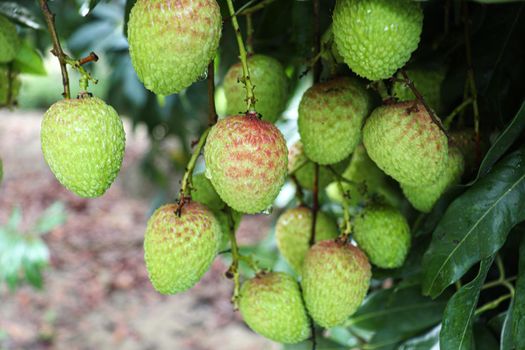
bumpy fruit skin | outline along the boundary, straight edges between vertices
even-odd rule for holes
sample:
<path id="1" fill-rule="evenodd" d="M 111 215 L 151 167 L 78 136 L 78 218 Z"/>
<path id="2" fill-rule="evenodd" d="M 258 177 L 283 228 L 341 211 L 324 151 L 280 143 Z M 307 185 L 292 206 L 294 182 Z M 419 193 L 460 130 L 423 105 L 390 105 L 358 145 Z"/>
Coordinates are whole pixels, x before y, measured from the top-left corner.
<path id="1" fill-rule="evenodd" d="M 285 109 L 288 95 L 288 81 L 283 66 L 275 59 L 269 56 L 263 55 L 255 55 L 248 58 L 248 64 L 250 73 L 250 77 L 254 86 L 257 100 L 255 107 L 258 113 L 261 114 L 263 120 L 274 122 L 277 120 Z M 237 63 L 229 69 L 224 79 L 224 88 L 227 101 L 227 115 L 234 115 L 246 111 L 246 92 L 245 87 L 241 80 L 243 76 L 241 63 Z"/>
<path id="2" fill-rule="evenodd" d="M 366 122 L 363 131 L 363 143 L 371 159 L 386 173 L 401 183 L 417 186 L 429 185 L 436 181 L 444 170 L 447 162 L 448 150 L 447 137 L 432 120 L 422 104 L 415 105 L 412 101 L 377 107 Z"/>
<path id="3" fill-rule="evenodd" d="M 9 106 L 13 104 L 17 97 L 19 93 L 21 84 L 20 78 L 18 76 L 17 72 L 10 71 L 7 66 L 0 64 L 0 107 L 5 106 Z"/>
<path id="4" fill-rule="evenodd" d="M 365 254 L 358 248 L 350 244 L 334 241 L 322 241 L 315 244 L 309 251 L 304 261 L 302 287 L 305 304 L 314 321 L 322 327 L 329 328 L 339 325 L 355 312 L 362 302 L 370 285 L 371 273 L 371 267 Z"/>
<path id="5" fill-rule="evenodd" d="M 353 237 L 361 249 L 366 253 L 372 264 L 382 268 L 396 268 L 402 266 L 405 260 L 411 244 L 410 228 L 404 216 L 398 210 L 388 206 L 380 205 L 373 205 L 375 206 L 365 208 L 354 220 L 354 233 Z"/>
<path id="6" fill-rule="evenodd" d="M 297 343 L 307 339 L 311 335 L 310 322 L 306 313 L 298 283 L 289 275 L 281 272 L 260 274 L 244 283 L 240 291 L 239 308 L 244 320 L 251 329 L 265 337 L 280 343 Z"/>
<path id="7" fill-rule="evenodd" d="M 190 202 L 183 207 L 179 218 L 176 213 L 177 204 L 167 204 L 157 209 L 148 221 L 144 242 L 145 261 L 150 281 L 155 289 L 162 294 L 173 294 L 187 290 L 195 285 L 202 277 L 209 268 L 217 253 L 220 236 L 220 228 L 219 223 L 211 211 L 204 206 L 196 202 Z"/>
<path id="8" fill-rule="evenodd" d="M 219 7 L 216 0 L 138 0 L 132 8 L 128 25 L 128 37 L 131 60 L 140 80 L 144 83 L 145 87 L 157 94 L 166 95 L 177 93 L 186 88 L 202 76 L 208 64 L 215 56 L 221 34 L 222 20 Z"/>
<path id="9" fill-rule="evenodd" d="M 332 164 L 341 161 L 349 156 L 354 150 L 361 138 L 361 129 L 364 118 L 368 115 L 370 107 L 370 99 L 367 92 L 361 84 L 356 80 L 345 77 L 317 84 L 308 89 L 303 96 L 299 106 L 298 127 L 306 156 L 313 161 L 322 164 Z"/>
<path id="10" fill-rule="evenodd" d="M 245 213 L 257 213 L 269 208 L 279 193 L 287 175 L 287 148 L 283 135 L 272 123 L 261 120 L 254 116 L 232 116 L 220 120 L 211 130 L 207 140 L 204 153 L 207 170 L 206 174 L 222 200 L 235 210 Z"/>
<path id="11" fill-rule="evenodd" d="M 443 172 L 434 183 L 426 186 L 413 186 L 401 184 L 401 187 L 406 197 L 413 206 L 418 210 L 426 213 L 430 212 L 438 200 L 446 190 L 459 181 L 464 170 L 464 159 L 462 154 L 457 147 L 449 147 L 449 152 L 447 164 Z"/>
<path id="12" fill-rule="evenodd" d="M 282 214 L 277 221 L 275 230 L 277 245 L 282 255 L 294 270 L 297 274 L 301 274 L 304 259 L 309 247 L 309 243 L 311 232 L 312 218 L 311 209 L 304 207 L 290 208 Z M 316 222 L 316 241 L 321 241 L 338 237 L 338 228 L 336 222 L 322 212 L 318 212 Z"/>
<path id="13" fill-rule="evenodd" d="M 441 101 L 441 86 L 445 77 L 445 70 L 442 68 L 427 69 L 423 68 L 414 68 L 406 71 L 407 75 L 413 82 L 415 86 L 422 95 L 427 103 L 432 108 L 439 114 L 442 108 Z M 396 81 L 393 86 L 392 91 L 394 97 L 401 101 L 415 100 L 416 96 L 412 92 L 406 84 L 400 81 Z M 396 75 L 400 79 L 404 79 L 400 74 Z"/>
<path id="14" fill-rule="evenodd" d="M 118 174 L 122 163 L 125 147 L 125 134 L 122 122 L 115 110 L 101 99 L 94 97 L 84 97 L 86 98 L 65 99 L 53 104 L 44 115 L 41 127 L 41 144 L 44 157 L 51 170 L 62 185 L 81 197 L 97 197 L 102 195 L 111 185 Z"/>
<path id="15" fill-rule="evenodd" d="M 15 25 L 2 15 L 0 15 L 0 63 L 4 63 L 12 61 L 14 59 L 20 48 L 20 40 L 17 33 Z"/>
<path id="16" fill-rule="evenodd" d="M 192 188 L 191 195 L 192 199 L 204 205 L 213 210 L 219 210 L 225 207 L 225 204 L 214 189 L 212 184 L 208 178 L 206 177 L 204 173 L 201 173 L 192 175 Z"/>
<path id="17" fill-rule="evenodd" d="M 301 186 L 306 189 L 312 190 L 314 186 L 315 176 L 315 164 L 306 157 L 301 141 L 298 141 L 289 148 L 288 161 L 288 172 L 293 174 Z M 335 180 L 335 176 L 330 170 L 325 167 L 320 167 L 318 177 L 318 188 L 325 188 L 330 182 Z M 348 164 L 348 158 L 335 164 L 331 165 L 332 169 L 339 174 L 342 174 Z"/>
<path id="18" fill-rule="evenodd" d="M 418 3 L 408 0 L 337 0 L 333 15 L 333 30 L 335 42 L 340 53 L 349 67 L 358 75 L 374 81 L 391 77 L 397 69 L 405 65 L 412 53 L 418 46 L 422 29 L 423 15 Z"/>

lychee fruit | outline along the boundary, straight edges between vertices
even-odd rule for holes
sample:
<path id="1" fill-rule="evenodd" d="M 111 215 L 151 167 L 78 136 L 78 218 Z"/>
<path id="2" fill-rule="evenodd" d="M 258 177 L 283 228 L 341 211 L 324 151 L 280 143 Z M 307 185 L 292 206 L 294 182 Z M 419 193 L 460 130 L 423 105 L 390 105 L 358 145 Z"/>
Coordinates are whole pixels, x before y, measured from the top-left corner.
<path id="1" fill-rule="evenodd" d="M 363 86 L 356 80 L 345 77 L 317 84 L 308 89 L 303 96 L 299 106 L 298 127 L 306 156 L 311 160 L 320 164 L 333 164 L 341 161 L 348 157 L 354 150 L 361 138 L 361 129 L 364 118 L 368 115 L 370 107 L 370 100 L 367 92 Z"/>
<path id="2" fill-rule="evenodd" d="M 298 141 L 289 148 L 288 161 L 288 170 L 289 174 L 293 174 L 302 188 L 312 190 L 314 186 L 315 176 L 315 164 L 305 156 L 302 141 Z M 318 182 L 318 188 L 323 188 L 336 179 L 336 177 L 331 170 L 325 167 L 319 167 Z M 340 175 L 342 174 L 349 162 L 348 158 L 335 164 L 331 165 L 333 170 Z"/>
<path id="3" fill-rule="evenodd" d="M 363 129 L 363 142 L 369 156 L 384 172 L 400 182 L 408 185 L 419 186 L 429 185 L 436 181 L 444 170 L 447 163 L 448 151 L 447 135 L 434 123 L 422 104 L 411 101 L 394 104 L 382 106 L 375 109 L 367 120 Z"/>
<path id="4" fill-rule="evenodd" d="M 215 0 L 138 0 L 131 10 L 128 25 L 128 37 L 130 54 L 133 66 L 139 78 L 148 90 L 160 95 L 166 95 L 177 93 L 186 88 L 199 79 L 205 72 L 208 65 L 216 54 L 222 29 L 222 19 L 219 6 Z"/>
<path id="5" fill-rule="evenodd" d="M 359 248 L 341 241 L 326 240 L 316 243 L 308 252 L 304 260 L 302 285 L 304 301 L 309 313 L 315 322 L 325 328 L 330 328 L 341 324 L 356 311 L 361 304 L 369 288 L 371 276 L 371 268 L 367 257 Z"/>
<path id="6" fill-rule="evenodd" d="M 239 308 L 244 320 L 251 329 L 263 336 L 277 342 L 290 344 L 304 341 L 311 336 L 310 322 L 305 309 L 298 283 L 290 275 L 280 272 L 259 274 L 244 283 L 240 291 Z"/>
<path id="7" fill-rule="evenodd" d="M 125 134 L 122 122 L 116 111 L 102 100 L 96 97 L 83 97 L 71 99 L 64 99 L 53 104 L 44 115 L 41 127 L 41 144 L 44 157 L 51 170 L 61 184 L 79 196 L 84 197 L 97 197 L 102 195 L 111 185 L 118 174 L 122 163 L 125 147 Z"/>
<path id="8" fill-rule="evenodd" d="M 144 242 L 145 261 L 150 281 L 155 289 L 162 294 L 173 294 L 187 290 L 195 285 L 209 268 L 217 253 L 221 233 L 219 223 L 210 210 L 199 203 L 191 201 L 183 206 L 179 217 L 177 213 L 178 204 L 167 204 L 157 209 L 148 221 Z"/>
<path id="9" fill-rule="evenodd" d="M 206 174 L 212 183 L 215 189 L 224 202 L 234 209 L 244 213 L 258 213 L 269 208 L 279 193 L 285 181 L 287 173 L 287 147 L 283 136 L 279 130 L 271 123 L 250 115 L 251 116 L 233 116 L 222 119 L 212 127 L 207 140 L 204 153 L 207 170 Z"/>
<path id="10" fill-rule="evenodd" d="M 360 247 L 366 254 L 372 264 L 384 269 L 396 268 L 402 266 L 405 260 L 410 247 L 411 241 L 410 229 L 405 217 L 398 210 L 388 206 L 375 204 L 364 209 L 363 212 L 357 215 L 353 223 L 354 225 L 353 237 Z"/>
<path id="11" fill-rule="evenodd" d="M 333 29 L 334 37 L 337 47 L 345 62 L 356 74 L 373 81 L 389 78 L 408 61 L 412 53 L 418 46 L 422 29 L 423 13 L 418 3 L 410 0 L 337 0 L 333 15 Z"/>
<path id="12" fill-rule="evenodd" d="M 412 80 L 414 85 L 421 94 L 430 107 L 439 113 L 442 109 L 441 94 L 441 88 L 445 75 L 445 71 L 444 67 L 432 68 L 417 67 L 413 69 L 407 69 L 406 72 L 407 76 Z M 407 85 L 402 81 L 403 77 L 398 72 L 397 77 L 399 80 L 394 83 L 392 89 L 392 94 L 400 101 L 406 101 L 415 100 L 416 97 Z"/>
<path id="13" fill-rule="evenodd" d="M 304 258 L 309 248 L 309 242 L 311 233 L 312 219 L 312 214 L 309 208 L 303 206 L 292 208 L 285 211 L 279 218 L 276 223 L 275 232 L 277 245 L 282 255 L 294 270 L 297 274 L 301 274 Z M 317 213 L 316 222 L 316 241 L 320 241 L 335 238 L 339 235 L 337 222 L 321 211 Z"/>
<path id="14" fill-rule="evenodd" d="M 0 14 L 0 63 L 4 63 L 12 61 L 16 56 L 20 48 L 20 42 L 15 25 L 7 19 L 7 18 Z"/>
<path id="15" fill-rule="evenodd" d="M 286 106 L 288 95 L 288 81 L 283 67 L 280 62 L 269 56 L 257 54 L 248 58 L 247 62 L 257 101 L 256 102 L 255 108 L 262 117 L 263 120 L 274 122 L 280 117 Z M 227 102 L 227 114 L 230 115 L 246 112 L 246 92 L 244 83 L 242 82 L 243 74 L 241 63 L 237 63 L 229 69 L 224 79 L 224 89 Z"/>
<path id="16" fill-rule="evenodd" d="M 418 210 L 427 213 L 431 211 L 435 204 L 445 191 L 459 181 L 464 170 L 464 161 L 463 156 L 457 147 L 451 146 L 453 147 L 449 147 L 448 160 L 445 169 L 433 184 L 422 186 L 414 186 L 402 184 L 401 185 L 403 192 L 410 203 Z"/>

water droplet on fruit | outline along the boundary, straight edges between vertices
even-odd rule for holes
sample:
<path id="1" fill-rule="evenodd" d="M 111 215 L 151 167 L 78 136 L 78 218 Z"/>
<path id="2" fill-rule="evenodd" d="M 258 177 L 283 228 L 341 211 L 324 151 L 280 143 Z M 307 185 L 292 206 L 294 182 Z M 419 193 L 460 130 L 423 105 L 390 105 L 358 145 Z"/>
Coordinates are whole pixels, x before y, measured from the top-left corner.
<path id="1" fill-rule="evenodd" d="M 200 75 L 199 76 L 197 80 L 199 81 L 206 80 L 208 76 L 208 71 L 206 70 Z"/>
<path id="2" fill-rule="evenodd" d="M 271 214 L 273 210 L 273 205 L 272 207 L 271 205 L 260 213 L 267 215 Z"/>

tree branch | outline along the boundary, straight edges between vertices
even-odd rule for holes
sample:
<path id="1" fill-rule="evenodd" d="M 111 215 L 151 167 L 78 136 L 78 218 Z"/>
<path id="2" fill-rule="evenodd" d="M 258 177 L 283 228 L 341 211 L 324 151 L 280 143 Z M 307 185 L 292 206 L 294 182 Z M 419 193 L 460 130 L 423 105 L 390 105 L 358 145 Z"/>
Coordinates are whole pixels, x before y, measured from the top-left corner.
<path id="1" fill-rule="evenodd" d="M 209 107 L 208 116 L 208 121 L 209 127 L 213 125 L 217 122 L 218 118 L 215 102 L 215 87 L 214 60 L 212 60 L 208 67 L 208 75 L 207 79 L 208 87 L 208 101 Z"/>

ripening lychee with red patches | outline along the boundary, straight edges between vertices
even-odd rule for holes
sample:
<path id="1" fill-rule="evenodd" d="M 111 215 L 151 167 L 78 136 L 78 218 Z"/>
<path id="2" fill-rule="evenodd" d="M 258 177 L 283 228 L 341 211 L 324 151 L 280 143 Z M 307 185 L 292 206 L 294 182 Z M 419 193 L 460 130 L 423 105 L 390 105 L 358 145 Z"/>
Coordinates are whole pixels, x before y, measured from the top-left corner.
<path id="1" fill-rule="evenodd" d="M 208 137 L 204 152 L 208 176 L 218 194 L 229 206 L 238 211 L 246 213 L 257 213 L 265 210 L 273 203 L 285 181 L 287 170 L 288 152 L 284 138 L 280 131 L 271 123 L 261 120 L 255 116 L 231 116 L 221 120 L 213 126 Z"/>
<path id="2" fill-rule="evenodd" d="M 341 324 L 356 311 L 361 304 L 369 288 L 371 276 L 371 267 L 365 254 L 358 248 L 351 244 L 341 241 L 326 240 L 315 244 L 309 251 L 304 261 L 302 286 L 304 300 L 309 313 L 315 322 L 324 328 L 330 328 Z"/>
<path id="3" fill-rule="evenodd" d="M 448 156 L 448 143 L 446 134 L 435 124 L 423 105 L 414 101 L 382 106 L 375 109 L 367 120 L 363 129 L 363 143 L 371 159 L 386 173 L 401 183 L 413 186 L 422 186 L 434 183 L 446 167 Z"/>
<path id="4" fill-rule="evenodd" d="M 210 210 L 199 203 L 193 201 L 184 205 L 179 216 L 177 214 L 177 204 L 167 204 L 157 209 L 148 221 L 144 242 L 145 261 L 151 283 L 158 292 L 164 294 L 173 294 L 187 290 L 195 285 L 209 268 L 217 253 L 221 232 L 220 224 Z"/>

